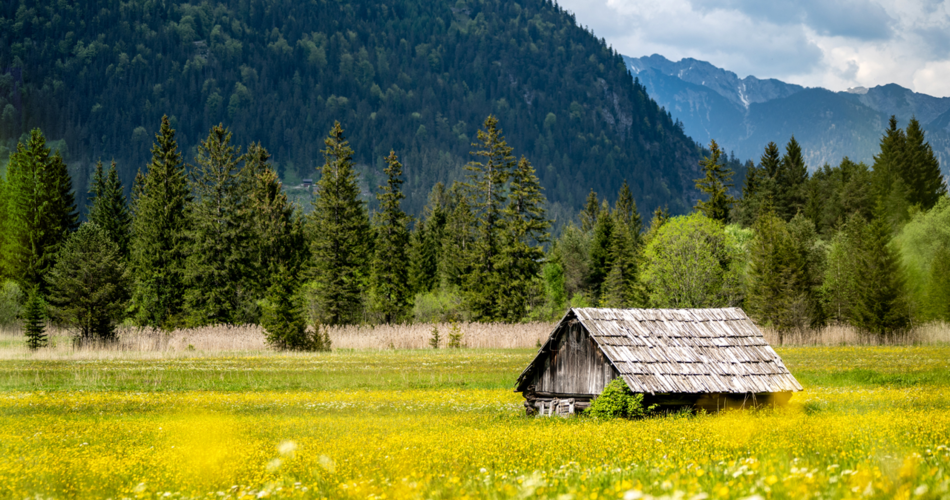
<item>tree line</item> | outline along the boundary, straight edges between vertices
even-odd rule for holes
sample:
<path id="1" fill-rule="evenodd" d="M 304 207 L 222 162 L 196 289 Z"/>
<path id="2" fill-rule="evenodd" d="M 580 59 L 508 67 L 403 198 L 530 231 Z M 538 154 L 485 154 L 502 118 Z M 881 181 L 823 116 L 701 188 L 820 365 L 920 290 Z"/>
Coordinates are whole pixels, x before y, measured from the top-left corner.
<path id="1" fill-rule="evenodd" d="M 91 186 L 87 220 L 81 224 L 68 172 L 60 155 L 50 151 L 40 130 L 33 130 L 28 141 L 19 143 L 0 186 L 2 276 L 22 292 L 22 315 L 34 347 L 42 344 L 43 315 L 72 329 L 81 341 L 111 341 L 122 322 L 159 329 L 220 324 L 262 323 L 273 346 L 291 349 L 328 349 L 330 340 L 320 326 L 372 322 L 394 323 L 411 320 L 416 292 L 431 289 L 441 275 L 439 269 L 414 262 L 416 258 L 433 263 L 452 257 L 451 283 L 466 291 L 460 297 L 474 319 L 516 321 L 526 314 L 543 258 L 549 223 L 545 215 L 546 202 L 533 167 L 525 157 L 516 160 L 493 116 L 489 116 L 476 138 L 466 181 L 454 183 L 448 191 L 437 185 L 434 196 L 447 202 L 437 208 L 444 226 L 420 221 L 413 230 L 412 219 L 403 211 L 402 166 L 395 152 L 389 153 L 382 173 L 386 181 L 377 190 L 378 209 L 371 214 L 361 199 L 353 152 L 338 121 L 327 136 L 311 211 L 307 216 L 287 199 L 266 149 L 254 142 L 242 153 L 225 126 L 214 126 L 198 147 L 193 164 L 184 164 L 169 118 L 164 117 L 151 149 L 151 163 L 137 175 L 127 201 L 114 161 L 107 169 L 99 162 Z"/>

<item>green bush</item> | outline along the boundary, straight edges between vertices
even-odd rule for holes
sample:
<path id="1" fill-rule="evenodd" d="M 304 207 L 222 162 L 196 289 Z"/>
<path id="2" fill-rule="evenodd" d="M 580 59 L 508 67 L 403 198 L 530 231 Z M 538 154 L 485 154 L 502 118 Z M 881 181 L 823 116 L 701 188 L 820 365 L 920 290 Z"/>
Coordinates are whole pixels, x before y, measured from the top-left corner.
<path id="1" fill-rule="evenodd" d="M 7 326 L 13 324 L 16 320 L 20 313 L 21 309 L 20 303 L 23 295 L 19 286 L 14 281 L 4 281 L 0 287 L 0 326 Z"/>
<path id="2" fill-rule="evenodd" d="M 655 404 L 645 408 L 643 404 L 643 394 L 633 393 L 626 384 L 622 377 L 617 377 L 608 384 L 600 395 L 593 401 L 586 414 L 593 417 L 602 419 L 625 418 L 641 418 L 654 410 Z"/>

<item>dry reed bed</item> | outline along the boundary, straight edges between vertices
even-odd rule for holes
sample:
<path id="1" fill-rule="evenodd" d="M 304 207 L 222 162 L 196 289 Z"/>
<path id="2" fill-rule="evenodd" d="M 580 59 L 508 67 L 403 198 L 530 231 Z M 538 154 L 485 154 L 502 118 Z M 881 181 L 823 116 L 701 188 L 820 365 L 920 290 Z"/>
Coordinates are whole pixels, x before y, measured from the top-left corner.
<path id="1" fill-rule="evenodd" d="M 137 328 L 122 328 L 117 343 L 76 345 L 67 331 L 55 328 L 50 328 L 51 346 L 31 355 L 35 358 L 55 359 L 63 357 L 95 359 L 113 358 L 133 353 L 147 357 L 204 355 L 208 353 L 263 353 L 272 350 L 267 346 L 262 328 L 256 325 L 228 326 L 221 325 L 168 332 Z M 786 333 L 779 343 L 779 335 L 773 330 L 763 329 L 764 336 L 771 345 L 803 346 L 870 345 L 898 345 L 950 343 L 950 323 L 930 323 L 903 334 L 885 338 L 862 333 L 848 326 L 832 326 L 821 329 Z M 433 328 L 438 329 L 442 348 L 447 345 L 452 324 L 437 324 L 421 324 L 331 327 L 329 333 L 334 349 L 429 349 Z M 467 348 L 534 348 L 550 334 L 554 323 L 535 322 L 522 324 L 480 323 L 457 323 L 457 328 L 462 334 L 462 345 Z M 21 357 L 29 354 L 19 329 L 0 329 L 0 359 Z"/>

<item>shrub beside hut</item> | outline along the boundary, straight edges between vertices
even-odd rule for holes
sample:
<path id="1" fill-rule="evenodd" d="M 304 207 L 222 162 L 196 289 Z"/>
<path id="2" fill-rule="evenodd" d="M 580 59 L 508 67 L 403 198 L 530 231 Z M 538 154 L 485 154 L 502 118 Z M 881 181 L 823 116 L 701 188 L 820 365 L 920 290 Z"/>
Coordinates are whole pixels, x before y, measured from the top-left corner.
<path id="1" fill-rule="evenodd" d="M 644 404 L 665 408 L 689 406 L 711 412 L 725 408 L 785 403 L 802 388 L 747 315 L 739 308 L 705 309 L 619 309 L 575 308 L 568 311 L 539 350 L 538 354 L 517 380 L 516 391 L 524 395 L 527 414 L 564 416 L 585 410 L 613 378 L 622 377 L 631 390 L 644 396 Z"/>

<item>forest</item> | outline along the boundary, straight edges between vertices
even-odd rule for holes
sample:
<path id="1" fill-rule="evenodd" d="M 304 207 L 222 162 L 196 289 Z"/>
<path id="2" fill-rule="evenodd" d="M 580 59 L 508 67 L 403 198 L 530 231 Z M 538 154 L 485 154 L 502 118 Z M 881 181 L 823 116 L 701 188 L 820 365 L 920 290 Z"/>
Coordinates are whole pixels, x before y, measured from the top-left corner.
<path id="1" fill-rule="evenodd" d="M 872 167 L 845 159 L 810 173 L 794 136 L 783 148 L 770 142 L 756 165 L 749 162 L 739 198 L 734 197 L 730 164 L 714 140 L 699 165 L 704 176 L 694 180 L 701 197 L 691 214 L 675 216 L 657 207 L 646 221 L 628 183 L 624 182 L 612 202 L 591 190 L 582 211 L 553 239 L 544 190 L 529 159 L 508 145 L 498 119 L 490 114 L 476 134 L 464 180 L 433 186 L 421 217 L 408 216 L 403 207 L 403 167 L 395 150 L 387 155 L 376 191 L 377 209 L 371 212 L 360 198 L 359 177 L 354 168 L 355 153 L 338 121 L 328 133 L 308 215 L 288 200 L 266 149 L 258 143 L 236 146 L 227 127 L 215 126 L 198 146 L 195 164 L 186 168 L 169 119 L 165 117 L 152 145 L 150 167 L 137 175 L 128 200 L 115 166 L 96 165 L 86 220 L 81 223 L 68 169 L 38 129 L 16 147 L 0 187 L 0 207 L 3 290 L 0 321 L 22 320 L 32 346 L 42 346 L 46 321 L 66 326 L 81 340 L 111 340 L 121 324 L 163 329 L 220 324 L 261 323 L 275 348 L 318 350 L 330 348 L 323 326 L 464 320 L 513 322 L 556 319 L 569 306 L 688 308 L 742 306 L 759 325 L 784 333 L 845 323 L 873 335 L 888 337 L 929 321 L 950 321 L 950 199 L 932 151 L 915 119 L 902 131 L 892 118 Z"/>
<path id="2" fill-rule="evenodd" d="M 333 1 L 255 0 L 201 1 L 105 0 L 77 3 L 42 0 L 0 2 L 0 46 L 10 48 L 0 52 L 0 158 L 5 158 L 38 127 L 66 162 L 76 186 L 78 204 L 85 207 L 97 160 L 116 161 L 120 180 L 127 186 L 148 162 L 151 138 L 166 113 L 184 158 L 190 162 L 210 127 L 224 122 L 240 144 L 258 141 L 270 151 L 272 168 L 287 186 L 299 186 L 321 163 L 322 138 L 336 119 L 347 128 L 364 201 L 374 210 L 385 159 L 391 149 L 401 153 L 407 212 L 418 216 L 433 185 L 463 180 L 471 142 L 485 117 L 492 113 L 504 124 L 509 142 L 533 160 L 555 218 L 567 219 L 580 208 L 590 188 L 603 192 L 627 179 L 636 198 L 648 209 L 667 205 L 675 214 L 687 211 L 695 200 L 691 182 L 701 150 L 629 74 L 622 57 L 550 0 L 426 2 L 406 0 L 382 3 L 363 0 Z"/>

